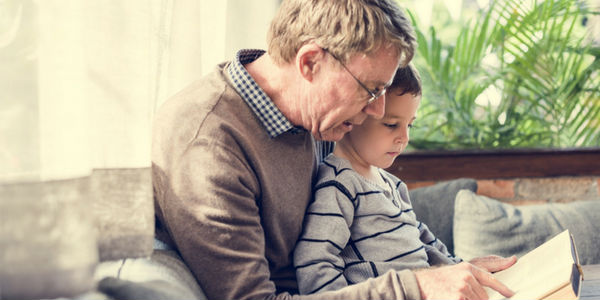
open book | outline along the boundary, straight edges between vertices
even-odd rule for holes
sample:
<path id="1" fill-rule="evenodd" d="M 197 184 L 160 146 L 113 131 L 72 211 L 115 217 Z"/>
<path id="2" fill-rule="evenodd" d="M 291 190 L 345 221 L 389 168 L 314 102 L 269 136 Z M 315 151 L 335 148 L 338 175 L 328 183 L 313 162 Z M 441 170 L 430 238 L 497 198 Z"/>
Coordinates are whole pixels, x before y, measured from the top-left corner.
<path id="1" fill-rule="evenodd" d="M 551 239 L 519 258 L 517 262 L 509 268 L 493 274 L 494 276 L 516 293 L 511 299 L 578 299 L 583 276 L 573 238 L 567 229 Z M 503 299 L 504 297 L 496 291 L 486 288 L 490 299 Z"/>

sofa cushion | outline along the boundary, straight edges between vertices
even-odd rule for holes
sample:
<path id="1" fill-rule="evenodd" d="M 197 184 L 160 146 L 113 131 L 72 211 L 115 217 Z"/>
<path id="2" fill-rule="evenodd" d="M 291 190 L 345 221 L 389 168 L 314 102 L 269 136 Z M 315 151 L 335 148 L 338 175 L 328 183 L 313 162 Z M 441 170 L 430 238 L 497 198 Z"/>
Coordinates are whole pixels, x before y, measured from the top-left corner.
<path id="1" fill-rule="evenodd" d="M 91 183 L 92 210 L 98 232 L 98 247 L 100 261 L 105 261 L 126 258 L 148 257 L 152 254 L 154 237 L 154 211 L 152 189 L 151 172 L 150 168 L 125 168 L 121 169 L 97 169 L 92 172 Z"/>
<path id="2" fill-rule="evenodd" d="M 417 217 L 421 222 L 425 223 L 436 236 L 440 240 L 447 246 L 449 252 L 454 254 L 453 228 L 454 208 L 454 204 L 456 196 L 459 190 L 466 189 L 473 191 L 477 191 L 477 184 L 476 180 L 468 178 L 459 179 L 441 182 L 431 186 L 414 189 L 409 192 L 414 211 Z"/>
<path id="3" fill-rule="evenodd" d="M 74 296 L 90 289 L 95 285 L 93 278 L 94 269 L 98 262 L 98 253 L 96 235 L 93 220 L 90 216 L 89 197 L 89 178 L 73 179 L 0 185 L 0 194 L 2 198 L 0 205 L 0 299 L 45 299 Z"/>
<path id="4" fill-rule="evenodd" d="M 600 240 L 596 237 L 600 229 L 600 201 L 579 201 L 567 203 L 556 203 L 516 206 L 498 201 L 489 197 L 478 195 L 467 189 L 459 192 L 456 198 L 454 217 L 454 242 L 456 255 L 466 260 L 481 256 L 493 254 L 504 256 L 516 255 L 521 256 L 567 228 L 574 237 L 576 247 L 582 264 L 595 264 L 600 263 Z"/>
<path id="5" fill-rule="evenodd" d="M 103 294 L 109 299 L 188 299 L 207 300 L 205 295 L 194 276 L 178 254 L 171 250 L 155 250 L 150 257 L 123 260 L 107 261 L 100 263 L 96 270 L 95 277 L 99 281 L 97 291 Z"/>
<path id="6" fill-rule="evenodd" d="M 0 222 L 0 288 L 3 298 L 51 298 L 72 296 L 91 290 L 95 285 L 93 275 L 97 262 L 123 258 L 148 257 L 152 254 L 154 235 L 154 216 L 150 168 L 95 170 L 91 176 L 73 179 L 7 184 L 0 184 Z"/>

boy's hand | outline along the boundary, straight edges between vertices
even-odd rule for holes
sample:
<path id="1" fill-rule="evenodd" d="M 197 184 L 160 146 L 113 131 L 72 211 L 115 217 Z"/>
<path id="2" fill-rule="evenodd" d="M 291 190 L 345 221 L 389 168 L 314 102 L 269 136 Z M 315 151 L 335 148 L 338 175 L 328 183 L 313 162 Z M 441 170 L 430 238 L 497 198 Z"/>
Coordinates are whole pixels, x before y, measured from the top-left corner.
<path id="1" fill-rule="evenodd" d="M 518 261 L 515 255 L 505 258 L 500 256 L 494 255 L 490 255 L 486 256 L 475 258 L 468 262 L 472 264 L 487 271 L 492 273 L 500 271 L 508 268 Z"/>

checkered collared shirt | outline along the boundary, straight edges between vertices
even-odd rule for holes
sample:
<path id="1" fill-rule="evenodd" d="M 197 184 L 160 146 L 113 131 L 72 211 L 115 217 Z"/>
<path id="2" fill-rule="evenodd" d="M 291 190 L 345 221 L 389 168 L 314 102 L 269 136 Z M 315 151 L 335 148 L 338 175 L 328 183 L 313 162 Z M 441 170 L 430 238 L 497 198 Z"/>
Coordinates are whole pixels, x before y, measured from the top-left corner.
<path id="1" fill-rule="evenodd" d="M 253 61 L 265 53 L 265 50 L 258 50 L 244 49 L 237 52 L 235 60 L 229 66 L 227 70 L 236 90 L 251 108 L 262 123 L 270 137 L 274 138 L 281 134 L 286 132 L 297 133 L 306 131 L 304 128 L 295 126 L 288 120 L 274 104 L 267 94 L 262 90 L 246 70 L 244 65 Z M 320 163 L 327 155 L 333 151 L 335 143 L 328 141 L 315 141 L 315 153 Z"/>
<path id="2" fill-rule="evenodd" d="M 244 65 L 253 61 L 265 53 L 265 50 L 248 49 L 244 49 L 237 52 L 235 60 L 229 66 L 227 70 L 236 90 L 251 108 L 262 123 L 271 138 L 274 138 L 283 133 L 289 131 L 293 133 L 297 133 L 306 130 L 293 125 L 274 104 L 267 94 L 259 86 L 245 69 Z"/>

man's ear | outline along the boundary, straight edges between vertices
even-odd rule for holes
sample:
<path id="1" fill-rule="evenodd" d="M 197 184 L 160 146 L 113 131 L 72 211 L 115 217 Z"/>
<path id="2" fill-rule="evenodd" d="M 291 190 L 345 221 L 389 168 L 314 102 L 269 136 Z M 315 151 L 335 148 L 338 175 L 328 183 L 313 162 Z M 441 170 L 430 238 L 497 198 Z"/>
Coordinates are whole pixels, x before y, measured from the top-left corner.
<path id="1" fill-rule="evenodd" d="M 324 61 L 325 56 L 325 52 L 320 46 L 313 42 L 302 45 L 296 55 L 295 65 L 300 74 L 308 81 L 312 81 L 314 77 L 320 70 Z"/>

